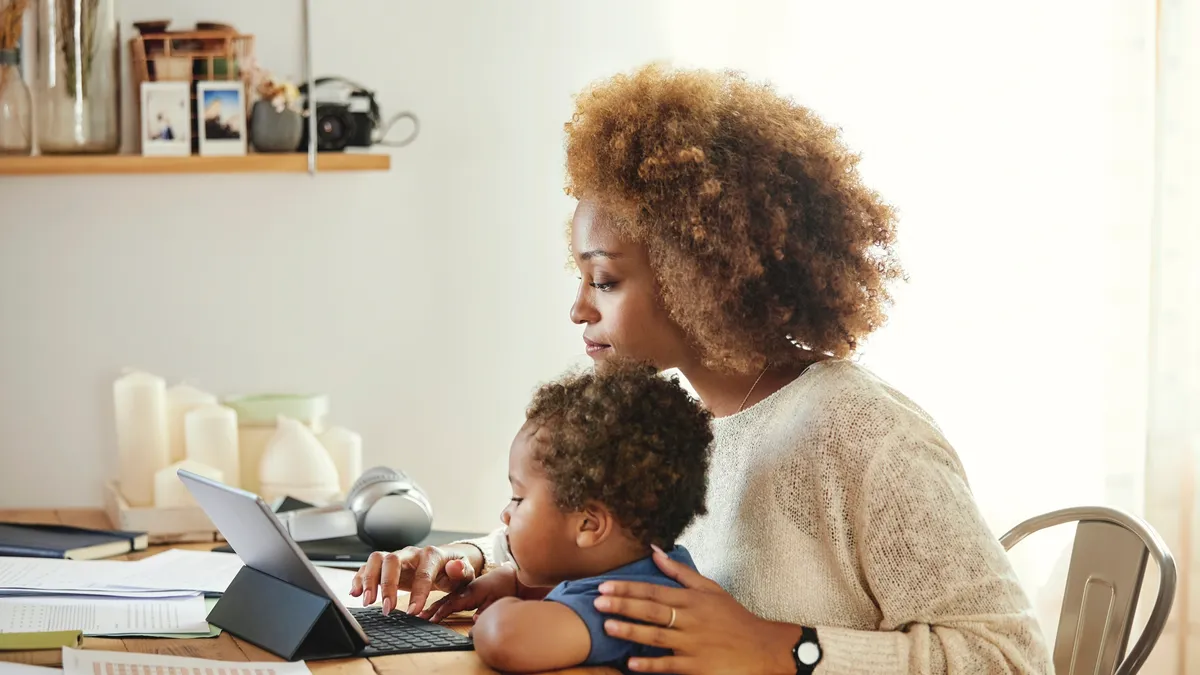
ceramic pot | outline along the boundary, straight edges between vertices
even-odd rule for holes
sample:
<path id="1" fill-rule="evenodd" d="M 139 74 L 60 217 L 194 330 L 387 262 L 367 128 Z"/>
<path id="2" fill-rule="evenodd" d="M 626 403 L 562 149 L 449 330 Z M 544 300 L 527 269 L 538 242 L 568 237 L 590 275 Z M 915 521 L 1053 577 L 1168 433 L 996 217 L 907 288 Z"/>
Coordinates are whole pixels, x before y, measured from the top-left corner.
<path id="1" fill-rule="evenodd" d="M 298 151 L 303 129 L 303 120 L 298 112 L 286 108 L 280 113 L 269 102 L 260 100 L 253 105 L 251 114 L 250 139 L 255 151 L 267 153 L 294 152 Z"/>

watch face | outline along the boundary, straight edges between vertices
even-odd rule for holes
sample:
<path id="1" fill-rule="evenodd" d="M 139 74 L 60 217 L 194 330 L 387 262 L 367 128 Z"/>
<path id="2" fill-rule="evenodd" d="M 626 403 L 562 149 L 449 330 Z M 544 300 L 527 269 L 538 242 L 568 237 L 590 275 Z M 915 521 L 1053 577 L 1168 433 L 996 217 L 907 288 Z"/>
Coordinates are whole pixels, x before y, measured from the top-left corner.
<path id="1" fill-rule="evenodd" d="M 820 648 L 815 642 L 803 642 L 795 647 L 795 653 L 798 660 L 805 665 L 814 665 L 819 661 L 821 654 Z"/>

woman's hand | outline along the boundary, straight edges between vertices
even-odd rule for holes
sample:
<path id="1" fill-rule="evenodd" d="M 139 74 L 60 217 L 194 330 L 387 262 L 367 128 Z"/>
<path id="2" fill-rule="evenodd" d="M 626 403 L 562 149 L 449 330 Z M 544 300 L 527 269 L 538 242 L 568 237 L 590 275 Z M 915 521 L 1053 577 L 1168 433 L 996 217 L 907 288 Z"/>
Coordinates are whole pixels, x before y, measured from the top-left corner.
<path id="1" fill-rule="evenodd" d="M 362 596 L 364 607 L 373 604 L 377 598 L 382 598 L 383 613 L 387 614 L 395 608 L 399 591 L 410 591 L 409 615 L 424 609 L 429 594 L 434 588 L 451 593 L 476 579 L 476 566 L 481 563 L 479 552 L 474 546 L 458 544 L 445 546 L 410 547 L 391 553 L 373 552 L 356 574 L 349 593 L 355 597 Z"/>
<path id="2" fill-rule="evenodd" d="M 655 658 L 631 658 L 628 664 L 630 670 L 644 672 L 665 672 L 693 675 L 734 672 L 794 674 L 796 669 L 791 650 L 801 635 L 801 627 L 764 620 L 752 614 L 715 583 L 688 567 L 670 559 L 656 547 L 653 558 L 662 571 L 685 587 L 681 589 L 643 582 L 608 581 L 600 585 L 601 596 L 594 601 L 597 610 L 652 624 L 642 625 L 611 619 L 605 622 L 606 634 L 642 644 L 672 649 L 675 655 Z"/>
<path id="3" fill-rule="evenodd" d="M 421 612 L 418 617 L 438 623 L 451 614 L 461 611 L 476 610 L 476 617 L 499 599 L 510 597 L 517 598 L 520 588 L 515 570 L 506 566 L 495 569 L 469 583 L 466 587 L 451 593 L 440 599 Z"/>

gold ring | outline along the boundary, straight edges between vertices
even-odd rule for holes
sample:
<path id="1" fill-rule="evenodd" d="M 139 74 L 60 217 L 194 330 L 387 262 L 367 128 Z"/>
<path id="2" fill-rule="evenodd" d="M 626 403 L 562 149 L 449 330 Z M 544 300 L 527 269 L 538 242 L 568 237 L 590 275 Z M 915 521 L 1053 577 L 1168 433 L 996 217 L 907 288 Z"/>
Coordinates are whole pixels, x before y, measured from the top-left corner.
<path id="1" fill-rule="evenodd" d="M 668 629 L 673 628 L 677 617 L 676 610 L 673 606 L 671 609 L 671 617 L 669 623 L 664 627 Z"/>

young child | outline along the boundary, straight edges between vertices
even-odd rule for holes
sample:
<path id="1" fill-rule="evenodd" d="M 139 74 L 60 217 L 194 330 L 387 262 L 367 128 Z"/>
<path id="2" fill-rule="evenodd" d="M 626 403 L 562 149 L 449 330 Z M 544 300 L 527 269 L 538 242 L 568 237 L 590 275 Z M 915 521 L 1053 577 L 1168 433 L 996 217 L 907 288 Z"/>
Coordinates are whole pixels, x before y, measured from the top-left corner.
<path id="1" fill-rule="evenodd" d="M 630 656 L 659 656 L 668 652 L 609 637 L 604 631 L 605 616 L 593 606 L 602 581 L 620 579 L 680 586 L 660 571 L 650 556 L 653 545 L 662 548 L 672 559 L 694 566 L 687 551 L 673 542 L 697 515 L 705 514 L 706 475 L 712 438 L 709 413 L 698 406 L 678 384 L 640 365 L 610 365 L 602 372 L 573 375 L 543 386 L 536 394 L 510 450 L 509 468 L 513 497 L 501 515 L 515 567 L 499 567 L 427 608 L 420 616 L 438 621 L 455 611 L 478 607 L 473 634 L 476 652 L 490 667 L 509 672 L 543 671 L 579 665 L 624 666 Z"/>

